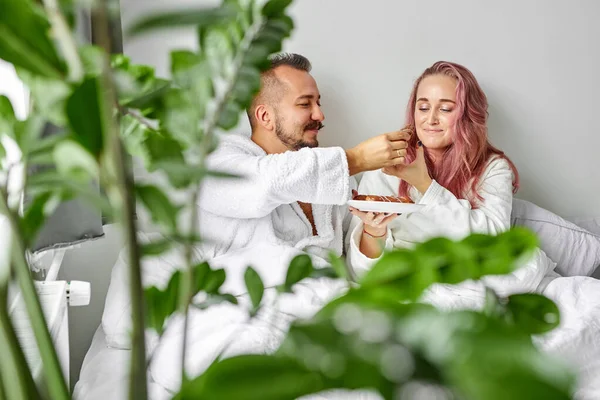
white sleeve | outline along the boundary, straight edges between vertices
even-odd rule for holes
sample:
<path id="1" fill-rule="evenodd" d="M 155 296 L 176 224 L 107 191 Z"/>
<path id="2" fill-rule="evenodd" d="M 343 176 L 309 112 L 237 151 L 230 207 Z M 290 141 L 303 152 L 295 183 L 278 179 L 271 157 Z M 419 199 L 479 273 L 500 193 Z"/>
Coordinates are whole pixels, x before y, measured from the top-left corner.
<path id="1" fill-rule="evenodd" d="M 347 263 L 351 266 L 358 277 L 362 276 L 368 270 L 380 259 L 383 254 L 380 257 L 372 259 L 363 254 L 360 250 L 360 242 L 362 237 L 363 223 L 358 217 L 353 216 L 347 236 Z M 390 195 L 397 195 L 398 185 L 394 190 L 394 181 L 398 178 L 389 177 L 378 170 L 364 173 L 358 188 L 359 194 Z M 383 251 L 392 250 L 394 241 L 392 231 L 388 228 L 386 239 Z"/>
<path id="2" fill-rule="evenodd" d="M 484 200 L 478 202 L 478 208 L 472 209 L 470 203 L 464 199 L 459 199 L 448 190 L 434 181 L 418 203 L 426 206 L 420 214 L 425 215 L 439 226 L 447 226 L 453 231 L 459 229 L 469 233 L 497 234 L 510 229 L 513 193 L 513 173 L 507 161 L 501 158 L 497 158 L 490 162 L 479 183 L 478 192 Z"/>
<path id="3" fill-rule="evenodd" d="M 339 147 L 329 148 L 305 148 L 298 151 L 290 151 L 280 154 L 260 155 L 226 152 L 213 154 L 209 160 L 209 169 L 243 176 L 242 179 L 207 178 L 204 183 L 199 204 L 202 209 L 213 214 L 236 218 L 258 218 L 266 216 L 279 206 L 299 201 L 314 204 L 326 204 L 343 205 L 350 197 L 349 171 L 345 151 Z"/>

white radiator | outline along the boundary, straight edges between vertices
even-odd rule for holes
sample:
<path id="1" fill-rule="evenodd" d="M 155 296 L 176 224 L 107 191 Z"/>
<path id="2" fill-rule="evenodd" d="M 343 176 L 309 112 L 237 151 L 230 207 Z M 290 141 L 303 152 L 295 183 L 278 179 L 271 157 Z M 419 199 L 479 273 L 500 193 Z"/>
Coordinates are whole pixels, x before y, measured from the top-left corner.
<path id="1" fill-rule="evenodd" d="M 90 298 L 90 286 L 88 282 L 74 281 L 70 282 L 64 281 L 35 281 L 36 287 L 44 313 L 45 319 L 55 346 L 67 385 L 69 385 L 69 357 L 68 306 L 88 305 Z M 42 372 L 42 363 L 23 299 L 20 294 L 15 295 L 11 303 L 10 312 L 17 335 L 35 380 L 38 381 Z"/>

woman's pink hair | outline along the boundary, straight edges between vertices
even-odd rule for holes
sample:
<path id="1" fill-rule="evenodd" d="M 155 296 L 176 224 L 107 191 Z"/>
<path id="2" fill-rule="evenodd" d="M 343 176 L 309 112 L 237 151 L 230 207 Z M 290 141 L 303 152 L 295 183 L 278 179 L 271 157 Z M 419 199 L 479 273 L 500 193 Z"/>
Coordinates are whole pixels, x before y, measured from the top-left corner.
<path id="1" fill-rule="evenodd" d="M 465 67 L 455 63 L 439 61 L 426 70 L 415 82 L 406 111 L 406 124 L 415 127 L 415 112 L 418 86 L 425 77 L 436 75 L 444 75 L 452 77 L 457 81 L 456 96 L 456 111 L 458 115 L 454 127 L 453 141 L 446 149 L 440 161 L 434 165 L 425 148 L 425 157 L 430 176 L 451 192 L 458 198 L 462 198 L 466 195 L 473 208 L 477 208 L 477 200 L 483 200 L 477 189 L 482 174 L 492 156 L 498 156 L 505 159 L 509 164 L 514 174 L 513 187 L 513 194 L 519 189 L 519 175 L 515 166 L 507 156 L 500 150 L 491 145 L 488 140 L 487 129 L 488 104 L 486 96 L 472 73 Z M 407 164 L 415 160 L 418 137 L 414 133 L 409 140 L 406 159 Z M 410 186 L 405 181 L 401 181 L 399 191 L 400 196 L 408 196 Z"/>

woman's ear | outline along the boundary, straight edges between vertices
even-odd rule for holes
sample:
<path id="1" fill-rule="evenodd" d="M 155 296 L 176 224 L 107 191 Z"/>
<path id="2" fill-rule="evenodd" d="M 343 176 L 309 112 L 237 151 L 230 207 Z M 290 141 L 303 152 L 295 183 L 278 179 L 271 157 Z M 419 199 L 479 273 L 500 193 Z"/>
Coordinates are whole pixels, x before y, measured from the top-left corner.
<path id="1" fill-rule="evenodd" d="M 274 125 L 274 120 L 272 110 L 267 106 L 263 104 L 257 106 L 255 110 L 255 118 L 258 124 L 265 129 L 270 130 L 274 129 L 275 123 Z"/>

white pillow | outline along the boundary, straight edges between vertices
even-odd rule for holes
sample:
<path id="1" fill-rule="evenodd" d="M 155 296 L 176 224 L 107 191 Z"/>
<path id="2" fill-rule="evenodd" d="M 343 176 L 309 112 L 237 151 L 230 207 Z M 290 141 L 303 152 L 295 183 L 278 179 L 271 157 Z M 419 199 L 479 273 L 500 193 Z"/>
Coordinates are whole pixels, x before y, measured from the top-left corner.
<path id="1" fill-rule="evenodd" d="M 540 248 L 557 264 L 556 271 L 564 276 L 591 276 L 600 264 L 600 235 L 590 232 L 575 224 L 567 221 L 559 216 L 530 202 L 519 199 L 513 199 L 513 204 L 511 220 L 512 225 L 527 227 L 537 234 L 540 242 Z"/>

